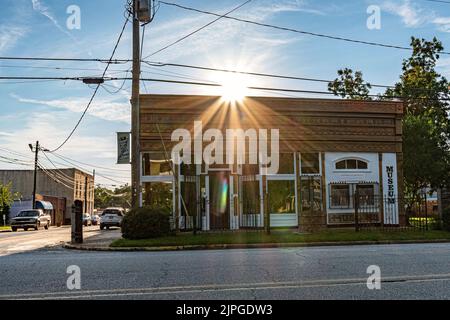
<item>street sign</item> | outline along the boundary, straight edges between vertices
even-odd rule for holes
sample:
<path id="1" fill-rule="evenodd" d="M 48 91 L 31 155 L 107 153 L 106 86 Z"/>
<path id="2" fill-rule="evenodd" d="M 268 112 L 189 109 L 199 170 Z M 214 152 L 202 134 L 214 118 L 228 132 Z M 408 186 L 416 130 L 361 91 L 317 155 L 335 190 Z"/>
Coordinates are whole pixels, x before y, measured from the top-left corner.
<path id="1" fill-rule="evenodd" d="M 117 160 L 117 164 L 130 164 L 130 136 L 131 136 L 130 132 L 118 132 L 117 135 L 118 155 Z"/>

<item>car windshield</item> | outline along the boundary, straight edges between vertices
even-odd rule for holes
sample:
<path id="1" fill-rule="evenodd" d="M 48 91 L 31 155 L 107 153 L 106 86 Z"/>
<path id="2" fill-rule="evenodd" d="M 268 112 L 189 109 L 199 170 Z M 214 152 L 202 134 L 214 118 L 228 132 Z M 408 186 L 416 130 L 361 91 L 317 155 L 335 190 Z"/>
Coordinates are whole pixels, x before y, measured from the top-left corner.
<path id="1" fill-rule="evenodd" d="M 38 211 L 23 211 L 18 214 L 18 217 L 32 217 L 40 215 Z"/>
<path id="2" fill-rule="evenodd" d="M 103 215 L 122 215 L 122 212 L 120 210 L 114 209 L 107 209 L 109 210 L 105 210 L 103 213 Z"/>

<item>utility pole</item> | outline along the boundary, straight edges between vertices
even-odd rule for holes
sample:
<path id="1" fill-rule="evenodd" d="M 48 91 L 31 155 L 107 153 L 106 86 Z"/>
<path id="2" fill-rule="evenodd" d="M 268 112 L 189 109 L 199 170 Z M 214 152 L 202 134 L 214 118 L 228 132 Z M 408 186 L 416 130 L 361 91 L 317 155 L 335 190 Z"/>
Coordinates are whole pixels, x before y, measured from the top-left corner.
<path id="1" fill-rule="evenodd" d="M 140 51 L 140 25 L 138 16 L 139 8 L 139 0 L 133 0 L 133 37 L 132 35 L 133 46 L 132 94 L 131 100 L 132 110 L 132 121 L 131 125 L 132 147 L 131 159 L 132 201 L 132 207 L 134 208 L 139 206 L 140 181 L 140 146 L 139 137 L 140 139 L 139 129 L 140 97 Z"/>
<path id="2" fill-rule="evenodd" d="M 34 175 L 33 187 L 32 202 L 32 208 L 35 209 L 36 209 L 36 193 L 37 179 L 38 161 L 39 144 L 39 140 L 38 142 L 37 140 L 36 145 L 34 150 L 35 154 Z M 30 146 L 31 151 L 33 151 L 33 147 L 30 143 L 29 147 Z"/>
<path id="3" fill-rule="evenodd" d="M 89 187 L 88 182 L 88 176 L 86 173 L 85 178 L 85 183 L 84 188 L 85 186 L 84 201 L 84 212 L 87 213 L 88 213 L 88 185 Z"/>

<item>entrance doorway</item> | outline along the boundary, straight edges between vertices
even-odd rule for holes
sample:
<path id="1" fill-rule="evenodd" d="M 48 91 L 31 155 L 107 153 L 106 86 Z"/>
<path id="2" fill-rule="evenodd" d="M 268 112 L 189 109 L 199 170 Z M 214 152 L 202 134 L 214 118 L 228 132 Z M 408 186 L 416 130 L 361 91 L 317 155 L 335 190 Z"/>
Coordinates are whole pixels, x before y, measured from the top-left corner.
<path id="1" fill-rule="evenodd" d="M 229 229 L 230 209 L 230 179 L 229 172 L 209 172 L 209 202 L 210 224 L 210 229 L 212 230 Z"/>

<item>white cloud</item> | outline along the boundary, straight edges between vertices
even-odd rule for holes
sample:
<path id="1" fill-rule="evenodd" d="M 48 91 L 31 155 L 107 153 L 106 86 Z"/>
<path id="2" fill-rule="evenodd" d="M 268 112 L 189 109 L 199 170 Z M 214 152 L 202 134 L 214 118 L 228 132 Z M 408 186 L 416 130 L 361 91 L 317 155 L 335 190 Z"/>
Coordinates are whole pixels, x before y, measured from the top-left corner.
<path id="1" fill-rule="evenodd" d="M 409 0 L 404 0 L 400 5 L 398 2 L 390 1 L 386 1 L 382 4 L 382 8 L 392 14 L 401 17 L 403 23 L 408 27 L 419 27 L 426 24 L 431 24 L 435 25 L 438 30 L 444 32 L 450 32 L 450 17 L 445 17 L 441 16 L 433 10 L 427 11 L 416 4 L 414 4 Z"/>
<path id="2" fill-rule="evenodd" d="M 88 112 L 89 115 L 108 121 L 118 121 L 130 123 L 130 103 L 119 102 L 117 98 L 111 99 L 107 99 L 103 98 L 101 99 L 94 100 Z M 84 111 L 89 100 L 89 98 L 71 98 L 48 100 L 43 100 L 24 98 L 15 94 L 11 94 L 11 96 L 20 102 L 25 103 L 41 105 L 52 107 L 54 108 L 67 110 L 76 113 L 80 113 Z"/>
<path id="3" fill-rule="evenodd" d="M 442 58 L 442 57 L 438 60 L 437 65 L 437 67 L 443 75 L 449 79 L 450 79 L 450 58 Z"/>
<path id="4" fill-rule="evenodd" d="M 433 23 L 437 26 L 440 31 L 446 32 L 450 32 L 450 17 L 438 17 L 433 20 Z"/>
<path id="5" fill-rule="evenodd" d="M 308 5 L 307 1 L 297 0 L 293 0 L 289 1 L 267 1 L 261 5 L 258 9 L 261 12 L 266 12 L 270 14 L 280 13 L 287 12 L 301 12 L 319 15 L 325 15 L 326 13 L 324 9 L 314 9 Z"/>
<path id="6" fill-rule="evenodd" d="M 410 0 L 405 0 L 400 5 L 397 0 L 396 2 L 393 1 L 387 1 L 382 4 L 382 8 L 390 13 L 401 17 L 403 23 L 408 27 L 417 27 L 422 25 L 427 22 L 429 22 L 432 15 L 425 13 L 423 9 L 413 4 L 412 4 Z"/>
<path id="7" fill-rule="evenodd" d="M 33 156 L 29 150 L 28 143 L 33 143 L 38 139 L 43 147 L 51 149 L 57 146 L 67 136 L 69 129 L 67 123 L 74 120 L 70 116 L 64 113 L 46 112 L 32 112 L 25 115 L 16 116 L 13 121 L 21 124 L 13 127 L 7 135 L 0 135 L 0 145 L 4 148 L 20 153 L 32 160 Z M 67 157 L 90 164 L 109 168 L 114 171 L 116 169 L 123 170 L 129 167 L 115 164 L 116 160 L 116 134 L 107 130 L 100 131 L 95 129 L 90 129 L 88 134 L 78 131 L 75 134 L 59 153 Z M 129 181 L 129 173 L 123 171 L 111 173 L 107 170 L 98 169 L 97 171 L 103 175 L 112 175 L 114 180 L 118 180 L 124 183 Z M 97 176 L 95 182 L 109 184 L 118 184 L 107 179 Z M 0 168 L 15 168 L 26 169 L 25 167 L 1 163 Z M 52 167 L 51 163 L 47 163 L 44 157 L 41 158 L 48 168 Z M 74 167 L 67 163 L 64 167 Z M 54 158 L 57 162 L 63 162 L 60 159 Z"/>
<path id="8" fill-rule="evenodd" d="M 16 26 L 10 25 L 0 25 L 0 53 L 14 47 L 20 39 L 24 37 L 27 31 L 27 29 L 23 27 Z"/>
<path id="9" fill-rule="evenodd" d="M 31 0 L 32 2 L 33 10 L 34 10 L 49 19 L 54 25 L 57 28 L 62 32 L 68 36 L 73 40 L 75 40 L 73 36 L 65 29 L 60 25 L 58 21 L 51 12 L 48 7 L 47 7 L 39 0 Z"/>
<path id="10" fill-rule="evenodd" d="M 290 37 L 278 32 L 224 18 L 222 18 L 212 25 L 204 29 L 180 43 L 161 53 L 149 58 L 154 61 L 162 60 L 167 61 L 197 56 L 202 53 L 208 58 L 224 51 L 237 49 L 246 51 L 248 56 L 250 52 L 261 53 L 261 42 L 265 44 L 264 51 L 267 52 L 276 50 L 298 41 L 301 37 Z M 215 19 L 215 16 L 193 14 L 183 18 L 176 16 L 170 20 L 162 22 L 156 20 L 151 28 L 147 31 L 148 37 L 152 40 L 144 43 L 144 57 L 149 54 L 180 38 Z M 237 17 L 262 22 L 274 17 L 277 13 L 290 11 L 295 12 L 308 10 L 318 14 L 324 14 L 319 10 L 312 9 L 306 6 L 304 1 L 276 1 L 262 0 L 245 6 L 231 15 Z M 220 13 L 230 11 L 231 7 L 213 10 Z"/>

